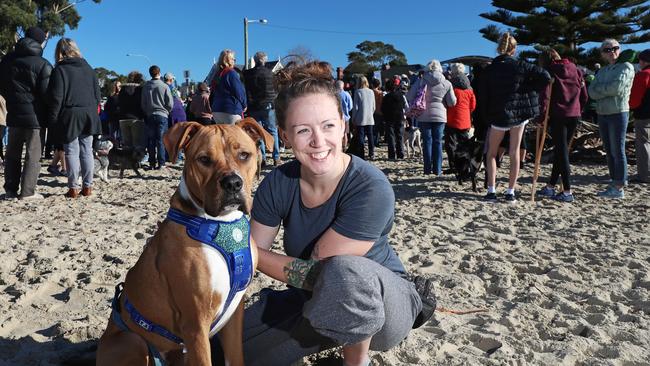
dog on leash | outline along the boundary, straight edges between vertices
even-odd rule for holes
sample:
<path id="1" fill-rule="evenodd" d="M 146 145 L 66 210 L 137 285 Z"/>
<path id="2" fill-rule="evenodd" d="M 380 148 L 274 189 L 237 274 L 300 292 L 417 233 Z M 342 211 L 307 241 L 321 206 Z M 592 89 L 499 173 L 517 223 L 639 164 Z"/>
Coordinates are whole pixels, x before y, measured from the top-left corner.
<path id="1" fill-rule="evenodd" d="M 94 151 L 94 174 L 100 178 L 104 182 L 109 182 L 108 171 L 110 163 L 109 158 L 109 154 L 113 147 L 113 143 L 109 140 L 99 140 L 96 144 Z"/>
<path id="2" fill-rule="evenodd" d="M 477 192 L 477 174 L 480 170 L 483 164 L 484 151 L 484 145 L 483 141 L 477 140 L 476 137 L 457 139 L 455 134 L 450 136 L 449 146 L 452 156 L 447 158 L 453 161 L 453 171 L 460 186 L 466 181 L 472 181 L 472 191 Z"/>
<path id="3" fill-rule="evenodd" d="M 271 146 L 273 139 L 253 118 L 247 118 L 232 125 L 221 124 L 204 126 L 196 122 L 181 122 L 174 125 L 164 136 L 164 144 L 174 164 L 179 150 L 184 149 L 186 159 L 179 186 L 171 198 L 167 216 L 148 243 L 134 267 L 128 271 L 123 287 L 118 285 L 112 305 L 113 310 L 106 329 L 100 340 L 97 352 L 97 365 L 150 365 L 163 363 L 179 365 L 210 366 L 211 362 L 209 338 L 219 332 L 227 366 L 243 366 L 242 332 L 243 324 L 243 295 L 252 278 L 257 262 L 257 248 L 250 235 L 249 222 L 245 215 L 250 213 L 252 202 L 252 191 L 257 165 L 256 140 L 263 139 Z"/>
<path id="4" fill-rule="evenodd" d="M 404 130 L 405 140 L 404 138 L 406 156 L 409 158 L 416 157 L 416 147 L 419 151 L 419 156 L 423 156 L 422 155 L 421 133 L 419 128 L 411 126 L 407 126 Z"/>
<path id="5" fill-rule="evenodd" d="M 142 147 L 124 147 L 120 148 L 111 149 L 108 156 L 111 167 L 112 166 L 117 167 L 120 171 L 119 177 L 123 178 L 125 169 L 132 169 L 138 177 L 142 178 L 142 176 L 138 169 L 141 167 L 141 161 L 146 157 L 146 150 Z"/>

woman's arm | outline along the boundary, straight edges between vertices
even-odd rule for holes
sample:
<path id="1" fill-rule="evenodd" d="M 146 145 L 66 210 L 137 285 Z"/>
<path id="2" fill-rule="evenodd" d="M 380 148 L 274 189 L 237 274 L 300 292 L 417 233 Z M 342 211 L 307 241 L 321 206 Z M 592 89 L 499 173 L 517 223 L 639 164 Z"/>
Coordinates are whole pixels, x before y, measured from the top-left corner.
<path id="1" fill-rule="evenodd" d="M 632 82 L 634 75 L 634 69 L 632 65 L 628 63 L 625 63 L 622 69 L 618 73 L 614 79 L 607 82 L 599 82 L 598 75 L 596 78 L 591 84 L 589 88 L 589 95 L 591 98 L 596 100 L 619 95 L 624 89 L 626 84 Z"/>

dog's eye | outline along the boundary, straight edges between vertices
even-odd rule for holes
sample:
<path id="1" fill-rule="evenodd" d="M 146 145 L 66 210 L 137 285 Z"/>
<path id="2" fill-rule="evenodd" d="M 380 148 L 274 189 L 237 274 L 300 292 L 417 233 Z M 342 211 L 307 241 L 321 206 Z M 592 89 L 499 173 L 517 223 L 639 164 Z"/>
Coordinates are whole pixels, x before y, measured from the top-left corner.
<path id="1" fill-rule="evenodd" d="M 202 156 L 198 158 L 198 160 L 199 162 L 205 165 L 210 165 L 212 162 L 210 158 L 206 156 Z"/>
<path id="2" fill-rule="evenodd" d="M 240 160 L 244 161 L 249 159 L 249 158 L 251 154 L 247 152 L 240 152 L 238 156 Z"/>

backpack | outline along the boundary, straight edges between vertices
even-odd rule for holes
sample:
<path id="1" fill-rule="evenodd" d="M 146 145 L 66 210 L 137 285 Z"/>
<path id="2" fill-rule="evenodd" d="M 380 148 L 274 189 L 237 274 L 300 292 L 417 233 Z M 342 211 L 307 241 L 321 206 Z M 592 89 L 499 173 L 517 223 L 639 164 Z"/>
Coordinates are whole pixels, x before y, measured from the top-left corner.
<path id="1" fill-rule="evenodd" d="M 427 83 L 422 79 L 419 85 L 413 101 L 409 103 L 409 108 L 406 114 L 407 117 L 416 118 L 423 114 L 426 109 L 426 99 Z"/>

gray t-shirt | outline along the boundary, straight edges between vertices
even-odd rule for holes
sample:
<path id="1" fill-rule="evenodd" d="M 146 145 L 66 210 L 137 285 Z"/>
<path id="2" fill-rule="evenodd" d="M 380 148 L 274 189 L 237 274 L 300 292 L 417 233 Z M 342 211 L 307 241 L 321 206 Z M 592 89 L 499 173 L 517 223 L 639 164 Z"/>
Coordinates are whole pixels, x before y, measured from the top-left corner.
<path id="1" fill-rule="evenodd" d="M 393 225 L 395 196 L 391 186 L 386 177 L 379 169 L 355 156 L 351 156 L 351 161 L 333 195 L 321 205 L 313 208 L 307 208 L 302 203 L 299 184 L 300 174 L 300 163 L 296 160 L 283 165 L 269 173 L 261 183 L 254 197 L 252 218 L 263 225 L 274 227 L 283 224 L 284 230 L 284 250 L 287 255 L 304 259 L 310 258 L 314 246 L 322 234 L 330 227 L 341 235 L 355 240 L 374 241 L 374 245 L 364 256 L 401 275 L 405 274 L 405 270 L 400 260 L 388 242 L 388 235 Z"/>

